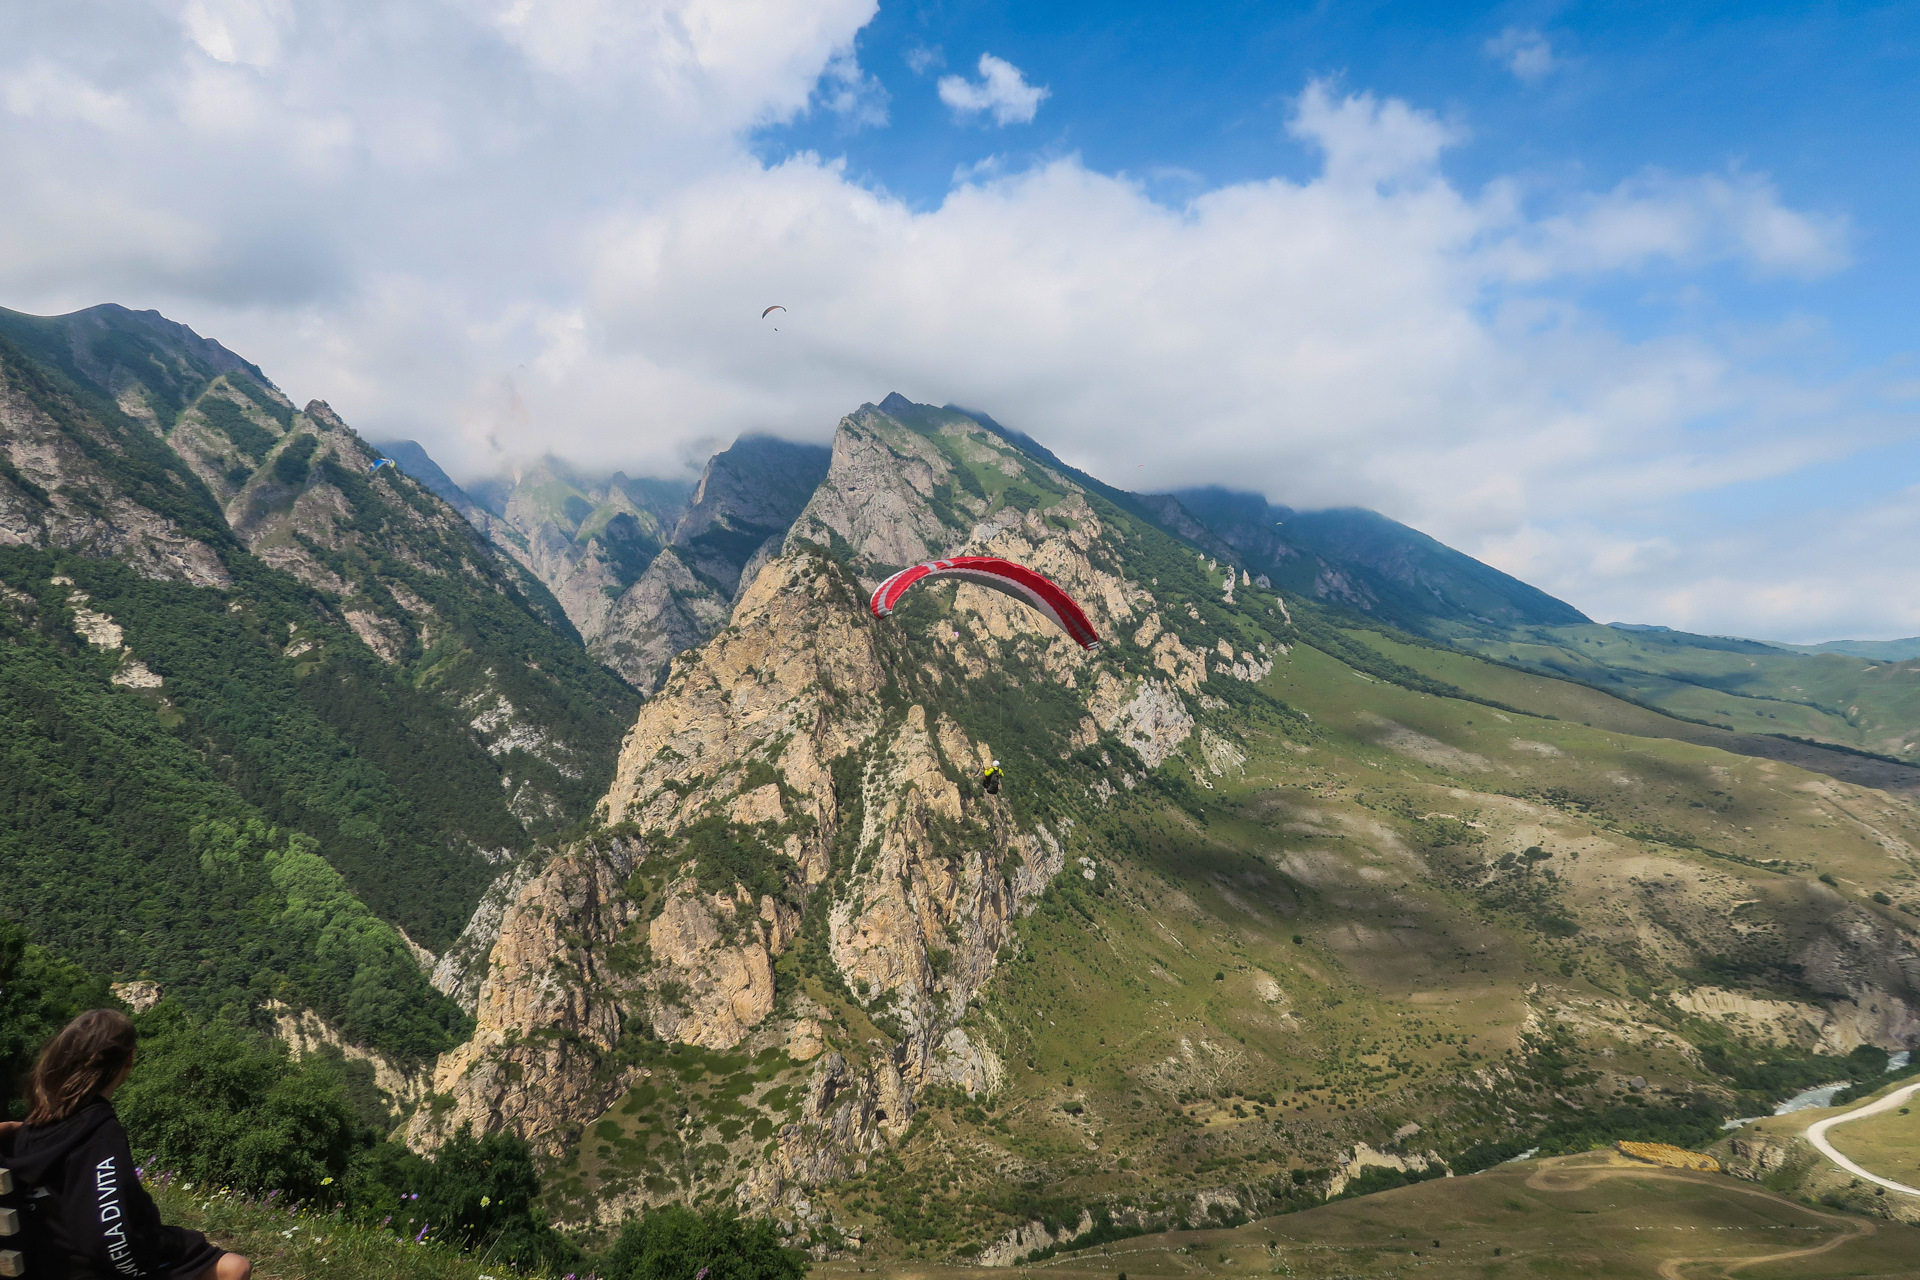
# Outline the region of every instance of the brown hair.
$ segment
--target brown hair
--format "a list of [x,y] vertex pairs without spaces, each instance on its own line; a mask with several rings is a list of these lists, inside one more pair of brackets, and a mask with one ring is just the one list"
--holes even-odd
[[31,1107],[26,1124],[38,1126],[66,1119],[91,1098],[109,1088],[132,1060],[136,1043],[136,1030],[127,1015],[113,1009],[95,1009],[79,1015],[46,1044],[29,1079],[27,1093]]

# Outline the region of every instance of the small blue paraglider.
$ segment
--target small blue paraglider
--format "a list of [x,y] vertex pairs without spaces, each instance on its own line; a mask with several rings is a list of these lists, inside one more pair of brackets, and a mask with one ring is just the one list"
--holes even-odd
[[384,458],[379,458],[372,463],[369,468],[369,475],[375,473],[382,467],[390,467],[396,465],[392,459]]

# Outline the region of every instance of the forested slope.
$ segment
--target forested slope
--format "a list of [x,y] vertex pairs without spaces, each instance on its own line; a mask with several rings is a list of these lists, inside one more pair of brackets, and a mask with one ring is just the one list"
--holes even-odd
[[190,1007],[267,1020],[274,1004],[315,1011],[350,1040],[415,1065],[445,1047],[464,1015],[428,984],[434,957],[466,929],[483,892],[545,833],[580,818],[602,791],[635,695],[586,655],[544,586],[498,557],[445,502],[389,467],[368,471],[375,455],[321,403],[296,411],[253,365],[153,314],[102,308],[50,319],[0,314],[0,730],[6,741],[0,812],[0,912],[74,960],[116,979],[152,978]]

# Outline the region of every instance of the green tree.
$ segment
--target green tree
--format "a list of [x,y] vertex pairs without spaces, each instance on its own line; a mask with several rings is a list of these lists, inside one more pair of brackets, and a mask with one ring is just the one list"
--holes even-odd
[[0,1119],[21,1117],[24,1113],[22,1091],[42,1044],[60,1027],[83,1010],[114,1004],[106,982],[28,942],[24,929],[0,919]]
[[284,1051],[237,1027],[195,1025],[178,1009],[165,1003],[135,1020],[141,1034],[135,1070],[115,1104],[137,1152],[194,1181],[258,1191],[278,1190],[291,1199],[333,1199],[328,1187],[345,1173],[361,1136],[336,1072],[321,1060],[291,1064]]
[[543,1265],[553,1270],[577,1266],[582,1256],[577,1247],[553,1230],[536,1204],[541,1184],[527,1143],[506,1131],[476,1139],[463,1130],[443,1145],[430,1161],[393,1142],[378,1142],[357,1157],[346,1187],[349,1207],[364,1220],[390,1216],[395,1227],[405,1225],[410,1233],[424,1227],[433,1238],[519,1266]]
[[606,1280],[777,1280],[802,1280],[810,1266],[805,1254],[782,1245],[769,1220],[738,1218],[730,1208],[715,1207],[699,1213],[680,1205],[668,1205],[628,1221],[600,1269]]

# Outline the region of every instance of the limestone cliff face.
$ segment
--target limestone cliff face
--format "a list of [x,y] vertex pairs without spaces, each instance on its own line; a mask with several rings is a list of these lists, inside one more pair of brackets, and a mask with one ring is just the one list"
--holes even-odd
[[[752,1204],[800,1203],[808,1188],[845,1175],[906,1130],[922,1089],[939,1083],[986,1095],[999,1089],[1005,1066],[967,1017],[1021,916],[1067,864],[1073,819],[1026,817],[977,786],[980,768],[1015,744],[992,742],[944,708],[957,681],[1045,681],[1079,708],[1059,727],[1061,752],[1105,742],[1128,748],[1150,769],[1193,738],[1205,682],[1264,675],[1261,655],[1183,641],[1184,619],[1126,573],[1116,536],[1082,490],[965,417],[900,402],[890,411],[868,405],[842,422],[828,473],[788,533],[784,550],[742,585],[726,626],[673,664],[629,732],[598,819],[613,836],[571,847],[507,907],[478,1000],[475,1039],[440,1063],[434,1090],[452,1104],[415,1122],[417,1143],[463,1125],[510,1126],[555,1153],[634,1076],[615,1051],[622,1034],[716,1050],[773,1045],[806,1067],[805,1100],[760,1156],[740,1151],[745,1177],[733,1190]],[[872,619],[865,596],[881,575],[914,559],[964,551],[1017,558],[1061,582],[1130,659],[1088,656],[1029,608],[969,585],[928,590],[937,618]],[[842,993],[872,1032],[836,1023],[790,984],[804,972]],[[802,946],[803,966],[788,973],[782,958]],[[1124,760],[1114,776],[1135,785]]]
[[144,576],[205,586],[227,586],[230,577],[216,550],[205,537],[188,531],[180,517],[141,500],[134,490],[137,474],[172,490],[172,510],[217,520],[217,513],[203,510],[186,477],[172,470],[180,465],[139,428],[118,429],[81,411],[68,395],[30,367],[0,352],[0,545],[57,549],[124,561]]
[[478,987],[474,1038],[440,1059],[434,1074],[435,1104],[415,1114],[407,1134],[412,1144],[431,1150],[452,1133],[471,1127],[478,1133],[508,1128],[552,1152],[574,1136],[573,1126],[603,1109],[621,1082],[595,1074],[600,1055],[614,1047],[622,1032],[623,997],[632,984],[612,957],[616,944],[635,917],[635,906],[624,885],[642,851],[634,840],[617,837],[585,842],[558,855],[517,894],[504,915]]
[[826,449],[749,433],[710,459],[692,493],[673,481],[581,478],[553,458],[538,459],[506,478],[478,483],[464,513],[495,545],[549,588],[593,656],[636,688],[649,693],[658,686],[672,657],[704,642],[725,624],[739,592],[773,550],[826,471]]
[[710,459],[689,504],[659,555],[639,578],[612,601],[600,630],[587,636],[591,652],[637,687],[650,692],[657,688],[672,657],[704,642],[725,624],[738,597],[779,542],[826,472],[825,449],[749,434]]
[[462,513],[481,530],[498,551],[522,566],[548,588],[583,641],[592,647],[606,632],[615,603],[656,557],[685,508],[687,485],[672,481],[632,479],[619,472],[609,477],[581,476],[555,458],[545,457],[521,465],[509,476],[479,482],[474,488],[479,500],[463,493]]

